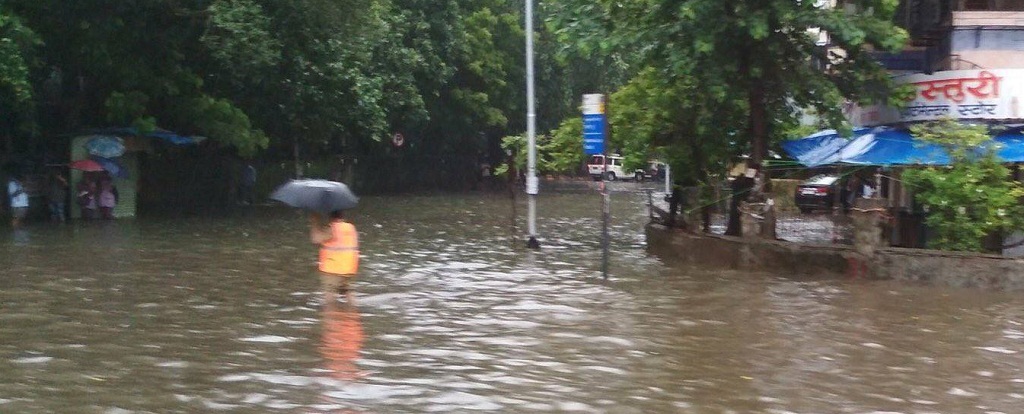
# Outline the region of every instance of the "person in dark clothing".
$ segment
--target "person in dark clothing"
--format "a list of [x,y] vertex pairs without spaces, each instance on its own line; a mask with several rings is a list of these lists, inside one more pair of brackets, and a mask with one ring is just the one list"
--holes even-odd
[[675,227],[676,223],[676,216],[681,205],[685,202],[682,190],[681,182],[676,181],[672,187],[671,194],[669,198],[669,210],[668,227]]
[[851,176],[846,181],[841,184],[841,188],[839,194],[841,207],[843,214],[848,214],[852,206],[852,202],[857,193],[856,188],[856,178]]
[[252,205],[256,203],[255,194],[255,188],[257,180],[257,173],[255,168],[251,163],[247,163],[243,169],[241,184],[239,188],[239,203],[245,205]]
[[725,235],[740,236],[742,231],[741,229],[739,204],[748,197],[755,184],[755,178],[756,171],[749,167],[747,172],[736,176],[731,184],[731,201],[729,211],[728,223]]
[[65,222],[65,211],[69,188],[68,181],[63,176],[59,170],[51,170],[49,177],[48,185],[47,198],[52,221]]

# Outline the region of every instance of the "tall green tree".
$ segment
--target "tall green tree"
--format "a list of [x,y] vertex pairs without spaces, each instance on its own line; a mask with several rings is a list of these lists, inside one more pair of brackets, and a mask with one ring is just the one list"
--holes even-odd
[[[890,89],[890,78],[882,66],[872,57],[871,52],[879,50],[894,51],[904,46],[907,37],[904,31],[896,26],[893,17],[899,2],[887,0],[864,0],[843,2],[838,8],[829,8],[813,2],[790,0],[728,2],[702,1],[691,2],[675,11],[663,4],[659,15],[673,15],[682,27],[675,28],[667,24],[658,25],[658,32],[687,46],[680,48],[661,48],[652,53],[653,57],[668,62],[687,61],[689,73],[699,67],[720,69],[720,73],[704,70],[701,77],[715,84],[726,84],[731,80],[746,97],[748,109],[748,123],[752,160],[759,164],[767,153],[771,125],[774,119],[795,116],[794,108],[812,108],[837,127],[845,127],[845,121],[840,110],[845,99],[866,102],[887,99]],[[827,47],[819,46],[820,30],[828,36]]]
[[[47,138],[95,127],[132,125],[144,130],[159,126],[183,133],[204,135],[247,156],[262,151],[267,158],[359,158],[364,177],[393,179],[393,189],[431,182],[439,186],[468,180],[479,171],[477,163],[501,158],[500,138],[525,130],[522,3],[510,0],[188,0],[8,0],[3,3],[0,93],[8,94],[0,104],[24,108],[26,125],[40,125],[38,134],[5,127],[3,134]],[[542,26],[537,29],[538,126],[551,129],[566,114],[576,110],[578,85],[589,83],[589,76],[574,76],[572,61],[555,55],[560,50],[552,33]],[[387,138],[397,131],[406,135],[406,146],[394,148]],[[398,173],[380,174],[380,162]]]
[[[694,87],[688,98],[741,109],[721,111],[725,116],[699,117],[685,128],[712,130],[726,124],[739,132],[728,139],[742,143],[755,164],[762,164],[772,141],[781,138],[781,128],[791,126],[804,108],[811,108],[837,129],[847,129],[841,111],[844,101],[885,101],[890,93],[890,79],[884,68],[873,59],[872,51],[900,49],[906,41],[906,33],[892,21],[898,2],[890,0],[853,0],[840,2],[840,7],[833,8],[820,2],[796,0],[746,0],[730,1],[708,0],[602,1],[562,0],[553,21],[563,41],[577,43],[581,48],[610,51],[621,50],[631,51],[637,65],[656,69],[666,79],[684,79]],[[826,47],[818,42],[826,33],[829,40]]]
[[237,87],[230,73],[222,68],[220,88],[259,120],[258,125],[272,135],[276,151],[287,153],[302,147],[306,156],[342,152],[347,143],[362,137],[379,140],[387,131],[387,115],[381,103],[381,79],[372,73],[373,52],[385,28],[381,2],[374,0],[303,0],[294,2],[261,1],[258,8],[236,0],[232,7],[241,8],[253,16],[265,16],[265,23],[245,27],[247,36],[237,36],[244,42],[249,37],[258,39],[258,46],[242,57],[251,62],[262,62],[262,66],[255,66],[245,80],[244,87]]
[[9,108],[15,108],[26,104],[31,100],[33,93],[29,78],[29,68],[26,56],[30,53],[30,49],[38,43],[34,33],[22,24],[19,18],[0,7],[0,92],[3,98],[2,102]]
[[[790,0],[745,0],[725,2],[716,0],[613,1],[590,2],[565,0],[556,22],[564,40],[576,39],[591,48],[639,50],[639,59],[646,65],[663,70],[666,76],[691,78],[708,90],[719,90],[747,102],[746,125],[752,158],[759,163],[767,152],[773,125],[782,118],[795,116],[796,108],[813,108],[833,124],[841,127],[844,121],[840,109],[844,99],[867,101],[887,98],[890,82],[887,73],[871,56],[872,51],[898,49],[904,45],[907,35],[891,21],[899,2],[888,0],[861,0],[840,2],[852,6],[832,8],[812,1]],[[829,48],[818,44],[821,32],[828,33]]]
[[0,153],[10,151],[12,137],[15,132],[31,129],[31,113],[34,107],[34,95],[30,75],[30,58],[39,42],[34,32],[24,25],[21,20],[4,6],[0,4],[0,113],[6,114],[0,122],[0,136],[3,140],[3,148],[0,148]]
[[248,152],[265,145],[265,136],[252,126],[248,116],[232,102],[217,95],[205,85],[206,79],[196,66],[204,57],[199,38],[208,16],[204,8],[207,2],[188,2],[127,0],[123,1],[88,0],[74,2],[9,0],[9,4],[38,35],[45,46],[39,51],[40,69],[33,77],[38,79],[37,89],[46,89],[39,122],[44,137],[92,127],[133,125],[145,130],[158,125],[185,133],[200,134],[238,147],[240,151]]
[[691,201],[693,206],[700,208],[706,230],[710,222],[710,206],[714,203],[710,190],[722,176],[729,162],[742,153],[743,149],[735,139],[744,132],[742,127],[731,121],[741,118],[746,108],[742,99],[731,99],[720,91],[708,90],[689,78],[676,78],[664,76],[661,70],[647,68],[612,96],[612,121],[615,126],[614,141],[623,148],[623,153],[627,155],[627,168],[639,168],[651,157],[657,156],[672,165],[673,179],[681,184],[700,188],[700,199]]

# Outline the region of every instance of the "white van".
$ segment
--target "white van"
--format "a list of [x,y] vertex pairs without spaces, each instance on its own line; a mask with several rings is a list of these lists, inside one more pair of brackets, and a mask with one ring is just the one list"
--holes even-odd
[[618,179],[629,178],[635,179],[639,181],[644,179],[645,175],[643,170],[636,170],[628,174],[623,169],[623,156],[614,154],[608,157],[607,171],[605,168],[605,155],[592,155],[588,161],[587,166],[589,175],[596,180],[600,180],[602,176],[609,181],[614,181]]

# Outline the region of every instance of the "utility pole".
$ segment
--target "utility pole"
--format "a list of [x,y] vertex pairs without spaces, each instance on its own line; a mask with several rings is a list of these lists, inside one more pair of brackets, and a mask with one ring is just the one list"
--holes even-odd
[[536,121],[534,87],[533,16],[533,0],[526,0],[525,11],[527,91],[527,139],[528,151],[526,185],[526,192],[528,196],[528,230],[529,236],[526,247],[533,249],[540,249],[540,244],[536,237],[537,233],[536,224],[536,197],[539,191],[539,183],[536,171]]

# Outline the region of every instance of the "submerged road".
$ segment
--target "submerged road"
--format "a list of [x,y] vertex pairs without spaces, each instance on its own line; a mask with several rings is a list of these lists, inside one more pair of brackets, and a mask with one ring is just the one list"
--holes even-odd
[[583,183],[545,187],[538,201],[541,252],[526,251],[510,230],[511,202],[500,195],[366,197],[351,217],[361,232],[363,267],[354,287],[356,304],[323,305],[314,266],[316,250],[307,240],[306,218],[292,210],[263,206],[223,218],[155,218],[58,226],[36,224],[19,233],[0,233],[0,413],[238,413],[553,412],[661,413],[696,412],[789,413],[912,413],[1019,412],[1024,400],[1024,300],[1015,294],[921,287],[900,284],[715,271],[673,265],[645,252],[643,197],[634,183],[614,185],[611,278],[600,278],[600,198]]

